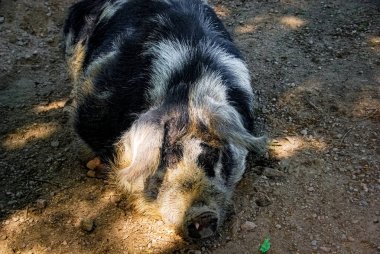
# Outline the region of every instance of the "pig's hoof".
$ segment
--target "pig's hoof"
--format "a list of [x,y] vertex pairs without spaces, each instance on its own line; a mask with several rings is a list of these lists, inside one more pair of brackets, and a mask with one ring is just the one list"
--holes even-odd
[[93,177],[101,179],[108,179],[108,176],[110,171],[110,167],[106,164],[101,162],[101,161],[100,157],[95,157],[95,158],[89,161],[86,165],[86,166],[89,170],[87,174],[89,177]]

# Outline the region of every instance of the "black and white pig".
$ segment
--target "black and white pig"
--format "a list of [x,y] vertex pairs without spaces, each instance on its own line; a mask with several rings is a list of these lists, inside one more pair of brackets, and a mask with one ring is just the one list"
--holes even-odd
[[226,217],[235,185],[241,178],[245,169],[245,162],[248,150],[262,151],[266,145],[265,137],[253,137],[251,132],[254,120],[252,113],[254,99],[249,73],[240,53],[223,25],[206,1],[198,0],[83,0],[71,7],[64,29],[66,55],[73,84],[73,114],[75,131],[80,137],[99,157],[102,162],[110,166],[119,184],[129,192],[136,209],[142,212],[159,216],[166,222],[172,224],[183,236],[191,238],[205,238],[214,235]]

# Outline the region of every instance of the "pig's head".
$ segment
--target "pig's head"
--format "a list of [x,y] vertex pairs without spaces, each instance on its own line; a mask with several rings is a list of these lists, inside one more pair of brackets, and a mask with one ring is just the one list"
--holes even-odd
[[243,126],[238,113],[230,106],[213,105],[212,110],[184,110],[180,107],[170,111],[159,109],[151,110],[140,116],[130,130],[124,134],[118,145],[118,154],[115,165],[119,182],[123,186],[132,194],[135,207],[142,212],[159,215],[166,222],[175,226],[179,233],[189,238],[206,238],[214,235],[224,220],[225,216],[231,205],[231,197],[235,184],[240,180],[245,168],[245,158],[250,147],[261,151],[265,145],[265,139],[252,137]]

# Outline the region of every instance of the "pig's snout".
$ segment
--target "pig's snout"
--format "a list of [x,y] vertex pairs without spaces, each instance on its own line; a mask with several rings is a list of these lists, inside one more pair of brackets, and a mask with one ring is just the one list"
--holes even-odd
[[205,212],[191,219],[186,228],[187,230],[187,235],[191,238],[199,239],[203,238],[207,238],[212,236],[216,233],[218,225],[218,218],[216,213],[212,212]]

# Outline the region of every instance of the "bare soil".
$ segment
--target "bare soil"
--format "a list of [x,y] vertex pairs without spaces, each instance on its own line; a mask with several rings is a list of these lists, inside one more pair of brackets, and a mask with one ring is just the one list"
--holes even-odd
[[270,237],[272,247],[269,253],[380,253],[380,145],[380,2],[376,0],[257,0],[211,1],[245,56],[252,74],[252,83],[257,91],[259,100],[257,118],[260,129],[274,139],[268,160],[250,163],[244,178],[238,186],[235,197],[235,211],[217,238],[195,243],[185,242],[161,221],[134,214],[122,194],[111,183],[86,176],[87,170],[78,149],[78,142],[70,127],[70,119],[65,106],[71,89],[61,49],[61,31],[67,8],[74,0],[31,1],[27,0],[0,0],[0,253],[258,253],[259,246],[266,237]]

